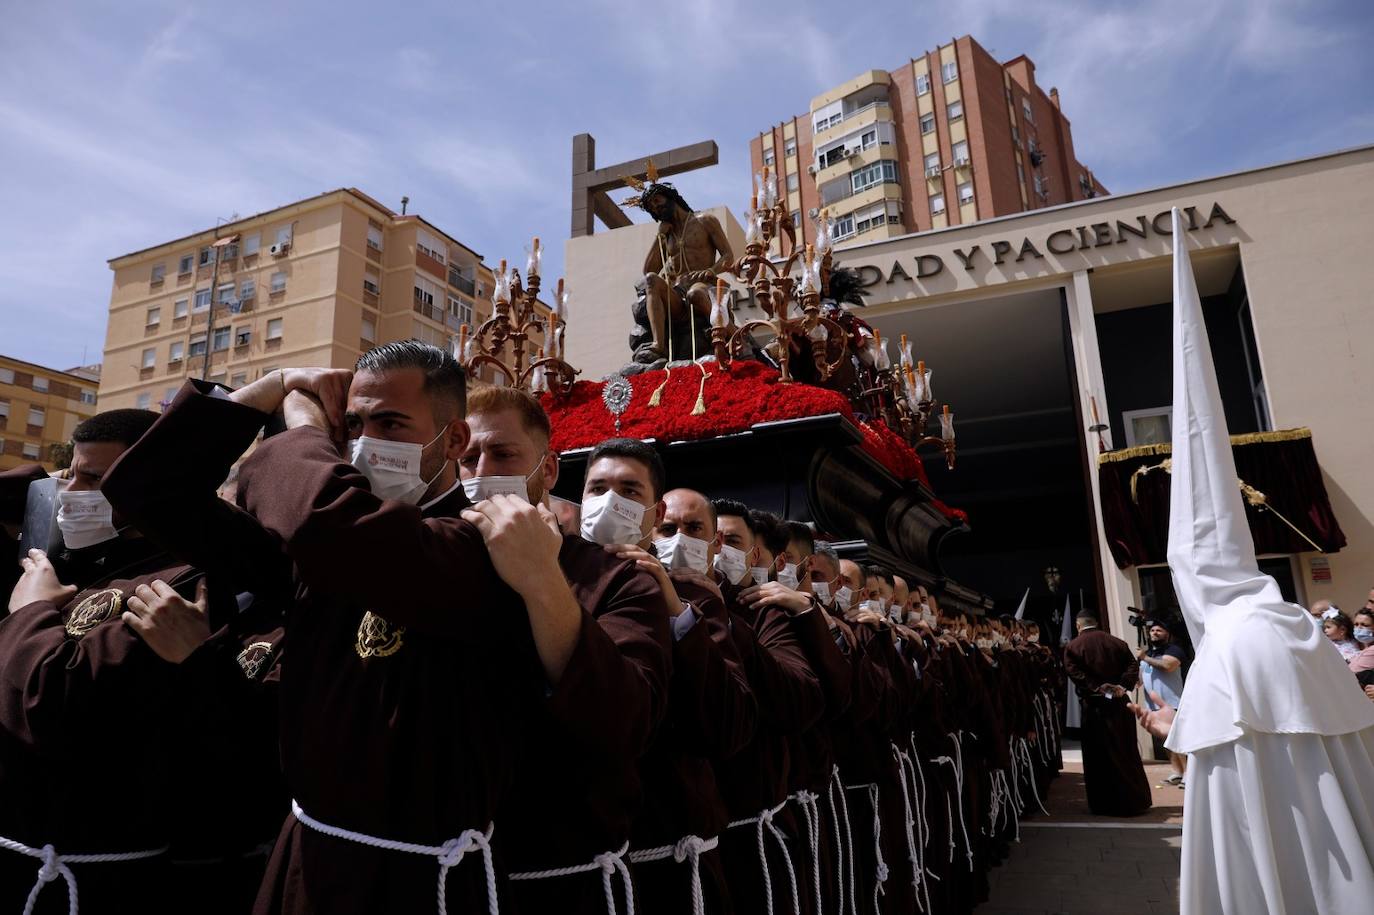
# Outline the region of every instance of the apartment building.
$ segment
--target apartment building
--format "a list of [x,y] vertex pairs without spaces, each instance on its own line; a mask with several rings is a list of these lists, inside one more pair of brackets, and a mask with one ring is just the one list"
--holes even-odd
[[76,425],[96,412],[100,366],[88,366],[62,371],[0,355],[0,471],[31,463],[41,463],[49,472],[58,468],[51,446],[67,442]]
[[841,244],[872,241],[1092,198],[1107,191],[1075,156],[1069,119],[1062,112],[1058,90],[1043,91],[1035,80],[1035,64],[1023,55],[1001,64],[968,35],[916,57],[895,70],[869,70],[812,98],[807,111],[763,131],[750,142],[753,171],[769,165],[806,242],[814,240],[816,216],[824,209],[832,217],[835,236]]
[[382,342],[411,338],[447,348],[463,323],[475,328],[490,317],[493,273],[478,253],[416,214],[397,213],[353,187],[329,192],[112,259],[113,282],[100,393],[102,408],[129,407],[157,408],[171,399],[188,376],[238,387],[284,366],[352,367],[362,352]]

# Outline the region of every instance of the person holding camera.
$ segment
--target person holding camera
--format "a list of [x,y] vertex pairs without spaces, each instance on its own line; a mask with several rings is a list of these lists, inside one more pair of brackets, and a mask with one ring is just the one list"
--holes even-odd
[[[1167,623],[1157,618],[1145,621],[1147,643],[1138,650],[1137,657],[1141,665],[1141,681],[1150,710],[1157,710],[1162,706],[1153,698],[1159,695],[1168,706],[1177,708],[1183,691],[1186,650],[1174,641]],[[1169,762],[1174,772],[1164,781],[1171,785],[1183,788],[1186,765],[1186,756],[1169,751]]]

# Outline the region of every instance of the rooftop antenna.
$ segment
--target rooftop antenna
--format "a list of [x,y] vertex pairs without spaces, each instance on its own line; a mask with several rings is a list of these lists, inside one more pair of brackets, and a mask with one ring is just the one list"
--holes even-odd
[[409,201],[409,197],[404,195],[401,199],[401,205],[402,207],[401,211],[402,215],[405,215]]

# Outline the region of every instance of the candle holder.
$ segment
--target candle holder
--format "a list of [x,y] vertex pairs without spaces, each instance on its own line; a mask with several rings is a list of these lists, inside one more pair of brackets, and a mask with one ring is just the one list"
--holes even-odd
[[[527,259],[528,278],[522,283],[519,272],[502,260],[496,273],[493,294],[493,316],[471,333],[467,324],[462,324],[454,354],[470,378],[475,378],[481,366],[490,364],[511,386],[527,390],[546,390],[558,396],[570,394],[579,371],[564,361],[567,306],[567,296],[562,278],[558,280],[554,303],[547,320],[540,315],[537,306],[541,282],[539,272],[542,253],[537,236]],[[544,342],[540,354],[525,365],[527,344],[532,333],[542,333]]]

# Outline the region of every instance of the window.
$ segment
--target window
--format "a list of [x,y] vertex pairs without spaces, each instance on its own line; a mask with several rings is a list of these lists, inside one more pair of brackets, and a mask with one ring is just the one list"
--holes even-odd
[[154,327],[160,324],[160,307],[151,307],[147,309],[145,323],[146,327]]
[[1027,122],[1034,123],[1031,103],[1028,97],[1023,97],[1022,100],[1023,114]]
[[173,314],[174,320],[186,318],[188,314],[188,310],[189,300],[184,298],[175,301]]
[[136,408],[138,409],[147,410],[151,408],[151,393],[140,393],[136,399]]
[[883,226],[888,222],[887,205],[880,204],[852,214],[855,221],[855,234],[860,234]]
[[256,289],[254,279],[250,278],[246,278],[240,282],[239,293],[239,298],[241,302],[246,302],[252,300],[255,296]]
[[31,407],[29,410],[27,420],[28,425],[41,427],[45,425],[45,409],[38,407]]
[[206,310],[210,307],[211,293],[209,288],[195,290],[194,310],[198,312]]
[[926,94],[930,92],[930,78],[928,73],[923,73],[916,76],[916,89],[918,96]]
[[247,382],[247,372],[239,372],[234,374],[230,378],[230,387],[237,388],[244,386]]
[[856,193],[878,184],[886,182],[897,183],[896,167],[895,163],[889,160],[882,161],[873,163],[851,173],[851,190]]
[[[0,400],[0,428],[2,428],[9,417],[10,405],[8,401]],[[0,449],[0,453],[4,453],[2,449]]]
[[799,177],[798,173],[794,172],[787,175],[786,186],[788,191],[797,191],[799,188]]
[[862,134],[860,142],[861,148],[867,149],[877,144],[877,131],[876,128]]
[[1012,125],[1011,131],[1013,142],[1015,146],[1020,147],[1021,143],[1018,127]]
[[37,461],[40,457],[40,445],[36,443],[25,442],[22,447],[22,454],[24,458]]
[[823,169],[843,161],[846,155],[846,150],[842,142],[832,148],[828,149],[819,155],[817,165],[818,169]]
[[276,244],[281,245],[289,245],[293,239],[293,224],[288,224],[276,229]]
[[251,340],[251,330],[249,326],[240,326],[235,329],[234,336],[234,343],[235,347],[247,346]]
[[211,247],[207,246],[200,249],[198,262],[199,266],[208,266],[212,265],[214,258],[214,253]]
[[971,182],[964,182],[957,185],[958,200],[961,205],[972,201],[974,196]]
[[49,389],[49,381],[46,377],[38,376],[34,376],[32,382],[32,387],[34,391],[46,393]]
[[192,334],[190,341],[189,352],[190,357],[202,356],[207,352],[207,335],[203,333]]
[[234,298],[235,284],[231,282],[225,284],[221,284],[218,288],[216,299],[219,304],[224,304],[229,302]]
[[797,144],[794,138],[793,140],[786,140],[784,149],[786,157],[791,157],[796,155],[797,149]]
[[775,162],[774,150],[770,148],[764,151],[763,156],[763,164],[767,166],[772,166]]
[[168,359],[169,363],[174,363],[182,360],[185,346],[183,341],[174,341],[169,344],[168,353]]
[[412,321],[412,339],[441,348],[446,348],[448,344],[447,333],[425,325],[418,321]]
[[361,339],[365,341],[372,342],[376,340],[376,323],[374,318],[365,314],[361,319],[360,334]]
[[242,254],[246,257],[255,255],[259,252],[261,239],[261,233],[256,232],[250,235],[244,236],[242,243]]
[[814,132],[819,133],[840,123],[843,119],[843,101],[839,100],[831,103],[812,113]]
[[6,368],[0,368],[0,383],[9,384],[14,384],[15,378],[13,370]]
[[951,121],[963,118],[963,108],[961,100],[955,100],[947,105],[947,119]]
[[239,256],[239,245],[236,241],[222,246],[221,261],[231,261],[235,259]]
[[930,208],[932,215],[937,215],[945,212],[945,199],[943,194],[937,194],[930,197]]
[[155,349],[151,348],[147,348],[142,351],[141,364],[141,369],[150,369],[155,367]]
[[924,166],[929,177],[932,170],[940,170],[940,156],[938,151],[926,155],[924,158]]
[[431,308],[434,306],[436,295],[436,287],[428,281],[416,275],[413,296],[416,303]]
[[286,288],[287,276],[284,271],[277,271],[272,274],[270,281],[270,293],[275,295],[284,292]]
[[1037,174],[1033,176],[1033,181],[1034,189],[1037,195],[1045,195],[1044,183],[1040,175]]
[[967,164],[969,160],[969,153],[967,141],[959,141],[952,146],[952,153],[955,164]]
[[473,310],[471,305],[458,298],[453,296],[448,296],[448,307],[450,315],[458,319],[459,323],[473,325]]
[[801,225],[801,214],[800,210],[793,210],[790,215],[793,225],[800,229]]
[[1126,437],[1127,447],[1151,444],[1166,444],[1171,442],[1171,407],[1166,407],[1128,411],[1122,412],[1122,420]]
[[230,327],[219,327],[214,329],[212,343],[212,350],[217,352],[228,349],[230,336]]
[[381,251],[383,244],[383,236],[381,228],[370,223],[367,230],[367,246],[374,250]]
[[441,263],[445,263],[445,254],[446,246],[436,237],[422,230],[417,230],[416,249]]
[[378,295],[380,291],[379,283],[379,279],[377,275],[369,271],[365,273],[363,284],[364,291],[374,295]]
[[180,257],[178,268],[178,274],[184,276],[191,273],[195,264],[195,254],[188,254]]
[[943,83],[947,84],[953,82],[958,78],[958,71],[957,62],[950,61],[942,64],[941,70]]
[[164,408],[169,405],[175,398],[179,388],[175,386],[166,388],[164,399],[160,404]]
[[934,113],[929,113],[921,116],[920,121],[920,130],[923,135],[932,133],[935,129],[935,117]]
[[150,284],[160,284],[164,282],[165,276],[165,264],[160,263],[153,266],[151,270]]
[[82,388],[80,391],[79,401],[84,404],[94,405],[97,400],[96,392],[94,390]]
[[838,218],[832,225],[832,237],[836,239],[846,238],[855,234],[855,225],[853,215],[851,214]]
[[274,318],[267,321],[266,334],[266,340],[270,341],[275,340],[280,340],[283,335],[282,318]]

